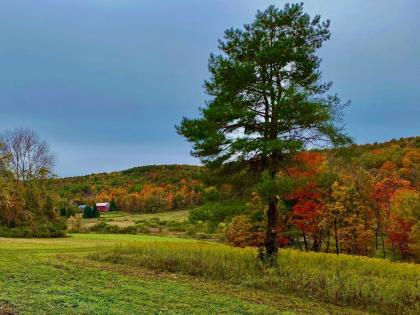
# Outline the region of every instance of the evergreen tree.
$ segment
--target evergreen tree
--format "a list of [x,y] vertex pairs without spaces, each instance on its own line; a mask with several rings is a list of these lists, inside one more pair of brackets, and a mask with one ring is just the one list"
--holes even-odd
[[[279,167],[291,162],[291,155],[309,146],[324,144],[343,145],[352,141],[343,132],[340,120],[342,105],[337,95],[325,95],[332,83],[321,83],[320,59],[315,52],[330,38],[329,21],[321,21],[319,14],[312,18],[303,11],[303,4],[286,4],[282,10],[270,5],[265,11],[258,11],[254,23],[245,25],[243,29],[229,29],[225,31],[224,39],[219,41],[220,55],[211,54],[209,61],[210,79],[205,82],[205,89],[211,98],[205,107],[201,109],[201,117],[196,119],[184,118],[177,128],[178,133],[186,137],[193,145],[193,155],[200,158],[204,164],[215,167],[232,163],[251,166],[253,170],[263,174],[266,182],[261,187],[276,187]],[[266,236],[265,244],[267,255],[271,258],[276,255],[278,246],[276,231],[278,212],[278,192],[271,188],[263,194],[268,206]]]
[[87,205],[84,209],[83,212],[83,218],[92,218],[92,209],[91,207]]
[[100,217],[100,213],[98,209],[97,208],[96,204],[94,204],[92,208],[92,214],[91,214],[92,216],[90,217],[94,218],[98,218]]
[[113,197],[110,202],[110,211],[115,211],[117,210],[117,206],[115,201]]

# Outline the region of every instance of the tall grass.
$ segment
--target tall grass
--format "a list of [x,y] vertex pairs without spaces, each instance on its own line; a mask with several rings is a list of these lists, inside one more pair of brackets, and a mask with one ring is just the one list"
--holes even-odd
[[344,306],[350,306],[382,313],[395,314],[420,313],[420,294],[419,290],[420,266],[406,263],[397,264],[384,260],[342,255],[338,256],[330,254],[314,253],[306,253],[289,249],[280,251],[276,267],[266,268],[256,257],[255,249],[243,249],[233,248],[223,245],[200,242],[160,242],[146,241],[127,246],[118,246],[112,249],[98,251],[90,255],[91,259],[134,266],[139,266],[161,271],[174,272],[211,279],[227,281],[260,289],[287,292]]

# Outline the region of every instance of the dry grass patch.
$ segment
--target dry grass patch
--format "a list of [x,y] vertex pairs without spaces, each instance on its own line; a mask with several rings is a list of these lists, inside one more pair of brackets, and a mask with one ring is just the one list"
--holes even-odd
[[343,255],[338,256],[330,254],[306,253],[294,250],[282,250],[279,255],[276,268],[268,268],[256,259],[255,249],[241,249],[215,244],[201,242],[187,243],[173,241],[171,242],[140,242],[134,245],[126,246],[117,246],[111,249],[97,251],[89,256],[92,260],[103,261],[130,266],[143,267],[159,271],[178,273],[206,279],[220,280],[262,290],[273,290],[285,293],[290,293],[341,306],[349,306],[385,314],[402,314],[411,313],[416,314],[420,313],[419,294],[420,266],[406,263],[393,263],[385,260]]

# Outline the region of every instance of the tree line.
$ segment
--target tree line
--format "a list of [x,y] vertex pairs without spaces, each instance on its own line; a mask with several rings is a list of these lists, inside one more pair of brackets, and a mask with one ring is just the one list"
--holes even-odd
[[[296,166],[280,171],[278,176],[289,177],[293,183],[288,191],[279,192],[281,195],[279,220],[276,227],[278,246],[283,247],[292,246],[306,250],[392,258],[393,259],[420,260],[420,138],[416,138],[392,142],[381,148],[355,147],[339,151],[301,152],[295,155]],[[263,212],[264,206],[261,197],[254,192],[251,209],[232,219],[227,231],[227,238],[230,243],[237,246],[257,246],[264,241],[264,216],[256,216],[255,212]]]

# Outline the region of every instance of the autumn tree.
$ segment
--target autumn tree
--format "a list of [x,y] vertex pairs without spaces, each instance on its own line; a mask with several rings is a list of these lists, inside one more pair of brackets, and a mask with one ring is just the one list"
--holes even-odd
[[[10,228],[13,228],[22,224],[29,220],[31,218],[31,214],[25,207],[23,196],[23,186],[20,182],[16,183],[10,180],[10,174],[6,172],[0,172],[0,225],[4,225]],[[0,160],[3,158],[0,154]]]
[[10,169],[18,180],[27,181],[31,179],[36,178],[50,172],[54,165],[55,159],[54,155],[50,150],[46,141],[40,139],[38,135],[31,129],[19,128],[12,130],[7,130],[1,133],[0,134],[0,142],[3,146],[0,146],[0,151],[3,155],[8,156]]
[[[311,17],[303,11],[303,4],[287,4],[281,9],[271,6],[257,13],[254,22],[244,25],[243,29],[229,29],[225,31],[224,39],[219,41],[220,55],[210,54],[209,64],[210,79],[205,82],[205,89],[210,98],[205,107],[201,109],[201,117],[194,119],[184,118],[177,128],[178,133],[186,137],[193,145],[193,155],[200,158],[204,164],[211,166],[219,166],[234,162],[252,166],[253,170],[259,173],[267,173],[273,183],[278,179],[277,172],[279,167],[291,161],[291,154],[313,145],[327,144],[342,145],[351,141],[343,132],[339,121],[342,105],[337,96],[326,94],[332,84],[321,82],[320,59],[316,54],[324,42],[330,38],[329,21],[322,21],[319,15]],[[276,230],[278,213],[278,196],[274,193],[264,194],[268,205],[265,244],[267,255],[271,257],[276,255],[278,247]]]
[[400,189],[407,188],[410,186],[410,182],[397,177],[387,177],[375,183],[372,188],[372,197],[375,202],[375,216],[376,220],[375,237],[375,246],[378,250],[378,242],[380,239],[383,255],[385,258],[385,232],[390,222],[391,218],[391,204],[392,198],[395,192]]
[[292,223],[301,231],[304,242],[305,250],[308,250],[308,235],[313,239],[312,250],[319,251],[322,244],[322,235],[321,226],[323,205],[321,199],[321,194],[315,184],[309,184],[295,191],[289,196],[294,202],[292,209],[293,213]]
[[0,136],[0,217],[1,233],[7,236],[30,237],[52,237],[63,236],[66,228],[66,223],[65,219],[60,218],[54,204],[55,198],[46,183],[46,179],[50,173],[53,160],[46,143],[39,140],[35,133],[27,129],[18,128],[12,131],[3,132]]
[[317,152],[300,152],[293,157],[294,165],[288,169],[288,175],[298,179],[303,182],[286,197],[291,201],[292,210],[290,223],[297,227],[302,234],[305,250],[308,250],[308,238],[312,239],[312,250],[319,251],[322,245],[325,227],[323,214],[325,206],[323,201],[324,193],[322,188],[319,184],[320,175],[324,172],[326,158],[324,154]]
[[338,181],[333,184],[331,200],[328,206],[333,223],[335,243],[336,247],[336,253],[343,252],[350,254],[356,254],[365,253],[368,246],[372,238],[371,231],[365,228],[365,223],[369,221],[366,215],[368,212],[367,206],[361,196],[355,183],[348,178],[345,180]]
[[402,167],[401,171],[404,176],[410,180],[414,187],[417,187],[417,189],[420,189],[420,148],[415,148],[417,149],[410,149],[405,155],[402,160]]
[[389,224],[386,229],[392,249],[393,255],[395,255],[395,249],[404,258],[406,258],[413,254],[417,256],[415,249],[420,245],[420,239],[416,235],[416,231],[420,225],[420,193],[412,189],[399,189],[393,195],[390,204],[391,211]]
[[225,236],[229,244],[239,247],[252,246],[258,246],[263,243],[264,239],[264,232],[258,223],[253,223],[248,216],[240,215],[235,217],[228,225],[225,232]]

